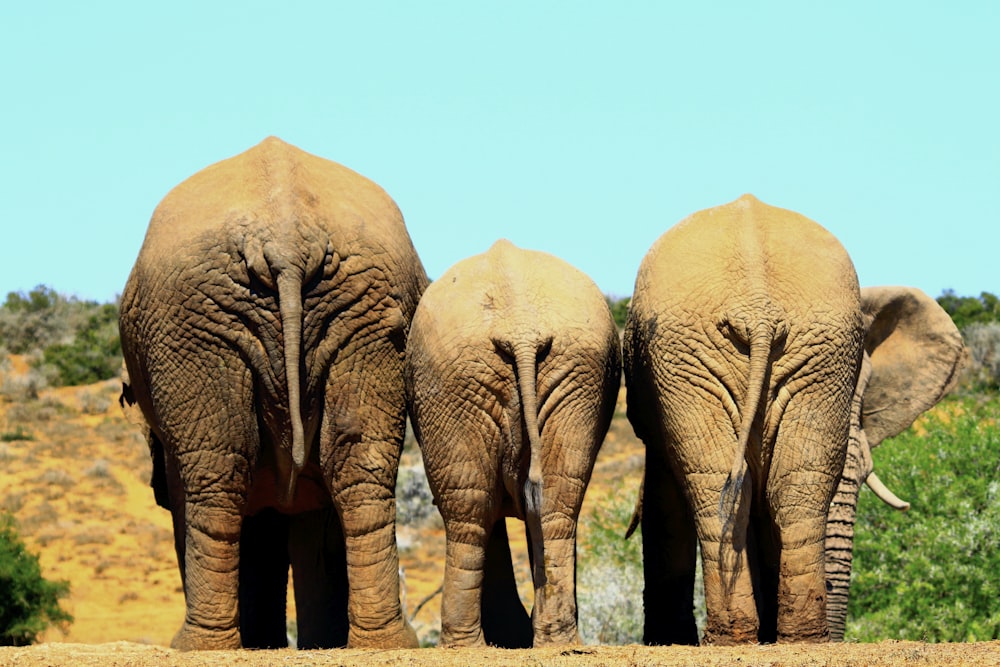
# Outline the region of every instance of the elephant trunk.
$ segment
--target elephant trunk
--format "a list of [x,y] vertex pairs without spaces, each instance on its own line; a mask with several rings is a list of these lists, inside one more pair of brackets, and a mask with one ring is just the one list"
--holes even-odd
[[825,565],[827,584],[827,618],[831,641],[842,641],[844,637],[853,557],[853,544],[857,497],[859,489],[859,483],[855,471],[857,466],[849,461],[830,506],[826,528],[825,547],[826,556]]
[[292,270],[286,270],[279,273],[277,277],[278,297],[284,344],[285,370],[288,398],[288,409],[292,433],[292,467],[283,481],[285,487],[279,490],[281,504],[286,506],[293,501],[298,473],[303,469],[307,456],[301,408],[300,366],[301,362],[302,312],[301,278]]
[[525,515],[531,537],[533,560],[533,576],[536,589],[546,584],[541,516],[542,504],[543,478],[541,464],[541,441],[538,420],[538,409],[536,377],[537,350],[534,345],[520,344],[514,349],[514,360],[519,389],[522,417],[528,439],[530,460],[527,480],[525,484]]

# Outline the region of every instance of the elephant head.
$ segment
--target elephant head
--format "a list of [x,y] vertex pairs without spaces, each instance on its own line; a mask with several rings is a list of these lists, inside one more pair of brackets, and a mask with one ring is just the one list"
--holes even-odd
[[936,404],[954,386],[966,353],[961,336],[951,319],[935,300],[913,287],[870,287],[861,290],[861,305],[867,325],[861,371],[852,407],[850,439],[844,470],[828,514],[826,541],[827,614],[832,640],[843,640],[851,570],[855,515],[860,485],[865,482],[884,502],[903,511],[910,506],[890,492],[873,471],[871,450],[884,440],[907,429],[918,416]]

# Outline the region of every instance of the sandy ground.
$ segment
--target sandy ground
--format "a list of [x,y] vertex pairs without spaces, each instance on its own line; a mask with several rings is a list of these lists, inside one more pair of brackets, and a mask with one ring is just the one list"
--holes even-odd
[[439,667],[494,667],[532,665],[560,666],[607,665],[623,666],[646,665],[678,666],[682,665],[799,666],[874,666],[905,665],[1000,665],[1000,642],[965,644],[927,644],[893,641],[874,644],[780,645],[734,647],[697,647],[590,646],[571,648],[543,648],[526,650],[476,649],[443,649],[435,648],[395,651],[334,650],[326,651],[256,651],[179,653],[165,648],[124,642],[94,645],[53,643],[27,648],[0,648],[0,665],[35,667],[62,665],[88,665],[145,667],[150,666],[214,667],[218,665],[240,665],[251,667],[270,665],[352,665],[368,667],[424,665]]

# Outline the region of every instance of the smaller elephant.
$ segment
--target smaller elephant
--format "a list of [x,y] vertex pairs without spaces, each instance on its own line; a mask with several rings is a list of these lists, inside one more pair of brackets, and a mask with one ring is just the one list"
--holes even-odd
[[[447,542],[442,607],[442,646],[492,645],[511,647],[578,642],[575,573],[577,519],[598,451],[609,426],[620,384],[621,356],[618,332],[604,297],[588,277],[552,255],[520,249],[501,239],[487,252],[456,264],[428,288],[415,313],[407,346],[405,378],[410,416],[421,447],[430,486],[445,523]],[[519,516],[526,524],[535,595],[530,622],[517,596],[504,517]]]

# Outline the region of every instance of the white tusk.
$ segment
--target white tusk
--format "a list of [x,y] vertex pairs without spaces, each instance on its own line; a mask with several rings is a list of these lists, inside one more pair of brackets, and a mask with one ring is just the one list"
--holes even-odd
[[911,504],[898,498],[891,490],[889,490],[873,471],[871,472],[866,479],[866,483],[879,499],[888,505],[898,510],[908,510]]

